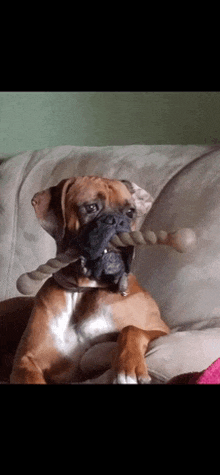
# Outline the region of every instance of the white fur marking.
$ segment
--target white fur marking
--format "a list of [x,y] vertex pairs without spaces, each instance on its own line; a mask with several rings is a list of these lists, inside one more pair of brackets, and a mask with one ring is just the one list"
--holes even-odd
[[60,352],[66,356],[71,356],[71,353],[76,349],[78,345],[78,341],[76,332],[73,325],[70,324],[73,312],[76,306],[77,301],[78,293],[66,293],[66,309],[62,311],[62,313],[53,318],[50,324],[50,329],[55,345],[59,352]]
[[121,372],[116,375],[113,381],[113,384],[138,384],[138,383],[137,379],[128,375],[127,375],[123,372]]
[[111,333],[116,331],[115,325],[112,318],[112,313],[110,305],[106,305],[101,307],[101,309],[82,323],[79,329],[81,336],[86,340],[94,338]]
[[50,330],[55,346],[60,353],[71,359],[72,358],[77,359],[91,344],[91,340],[92,340],[103,335],[103,339],[106,340],[106,334],[114,333],[116,330],[112,317],[111,307],[106,305],[102,307],[99,311],[78,325],[74,323],[73,319],[74,317],[74,313],[78,299],[81,298],[81,294],[66,292],[66,307],[60,314],[53,318],[50,324]]

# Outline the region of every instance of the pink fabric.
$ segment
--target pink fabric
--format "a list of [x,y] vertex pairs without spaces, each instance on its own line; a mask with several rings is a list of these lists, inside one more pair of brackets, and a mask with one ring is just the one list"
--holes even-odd
[[197,378],[196,384],[220,384],[220,358],[219,358],[211,364],[201,375],[198,379]]

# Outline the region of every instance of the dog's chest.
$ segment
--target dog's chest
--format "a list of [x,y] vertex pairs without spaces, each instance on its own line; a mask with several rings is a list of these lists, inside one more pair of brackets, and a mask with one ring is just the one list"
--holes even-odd
[[81,297],[81,294],[68,292],[66,294],[66,306],[58,315],[54,316],[50,323],[50,332],[55,347],[59,353],[68,358],[76,360],[81,357],[84,352],[91,346],[97,342],[109,340],[115,334],[116,330],[110,305],[102,305],[95,311],[91,313],[88,317],[77,323],[77,305]]

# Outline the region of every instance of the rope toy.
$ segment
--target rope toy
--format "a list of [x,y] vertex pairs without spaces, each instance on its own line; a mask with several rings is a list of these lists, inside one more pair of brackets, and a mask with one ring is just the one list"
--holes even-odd
[[[196,244],[196,236],[193,230],[188,228],[183,228],[173,233],[168,233],[165,231],[161,231],[156,234],[150,230],[143,233],[139,231],[126,232],[116,235],[111,239],[110,244],[112,248],[116,247],[137,246],[142,246],[160,244],[171,246],[179,252],[184,253],[193,250]],[[73,256],[65,254],[59,254],[54,258],[50,259],[44,264],[39,266],[36,270],[22,274],[17,280],[17,288],[19,292],[25,295],[34,295],[39,289],[42,281],[46,279],[51,275],[57,272],[71,263],[75,262],[83,256]]]

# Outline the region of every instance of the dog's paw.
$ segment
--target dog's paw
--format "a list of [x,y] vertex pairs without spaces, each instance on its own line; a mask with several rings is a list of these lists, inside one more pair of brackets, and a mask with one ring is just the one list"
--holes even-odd
[[114,365],[113,364],[114,373],[113,384],[148,384],[151,382],[151,378],[148,373],[147,366],[144,359],[142,355],[132,354],[127,352],[123,352],[123,354],[119,355],[115,358]]
[[151,378],[148,374],[146,377],[141,377],[131,376],[124,373],[117,373],[113,379],[113,384],[150,384],[151,382]]

